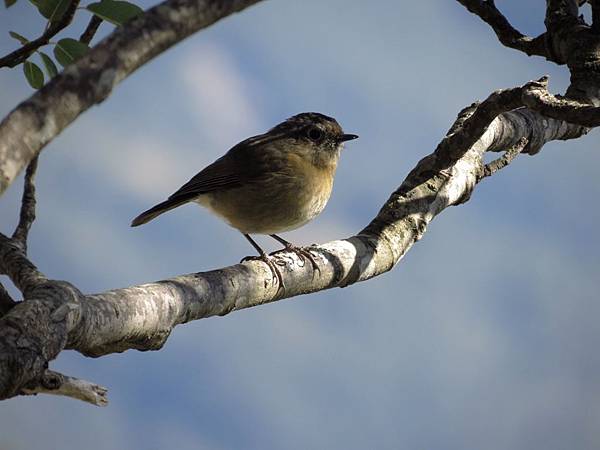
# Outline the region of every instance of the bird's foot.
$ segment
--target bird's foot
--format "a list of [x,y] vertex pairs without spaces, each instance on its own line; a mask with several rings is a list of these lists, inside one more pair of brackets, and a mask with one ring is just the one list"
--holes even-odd
[[305,259],[310,261],[311,265],[312,265],[313,271],[318,271],[320,275],[320,269],[312,254],[308,249],[301,247],[296,246],[288,242],[283,249],[273,252],[269,255],[275,255],[279,253],[284,252],[290,251],[296,253],[301,259]]
[[270,259],[268,255],[264,253],[258,256],[247,256],[243,258],[240,262],[241,263],[248,261],[257,261],[255,260],[261,261],[267,264],[271,270],[272,274],[272,280],[277,280],[278,286],[278,291],[285,291],[285,286],[281,272],[275,263]]

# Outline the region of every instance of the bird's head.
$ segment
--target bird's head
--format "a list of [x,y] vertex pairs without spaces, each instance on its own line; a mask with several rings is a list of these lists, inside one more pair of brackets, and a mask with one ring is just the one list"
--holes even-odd
[[289,150],[299,153],[302,157],[310,159],[312,163],[318,166],[325,166],[336,165],[341,151],[345,142],[359,137],[357,135],[344,133],[340,125],[334,118],[316,112],[305,112],[293,116],[273,128],[269,133],[285,135],[285,139],[289,144]]

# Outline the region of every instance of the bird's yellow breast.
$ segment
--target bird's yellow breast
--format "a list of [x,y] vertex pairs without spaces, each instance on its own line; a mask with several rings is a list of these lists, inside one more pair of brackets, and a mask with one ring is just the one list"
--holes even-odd
[[275,172],[269,173],[257,180],[237,188],[203,195],[197,201],[225,219],[230,225],[244,233],[273,234],[298,228],[316,217],[324,208],[331,194],[336,165],[317,166],[301,155],[290,153],[286,159],[286,167]]

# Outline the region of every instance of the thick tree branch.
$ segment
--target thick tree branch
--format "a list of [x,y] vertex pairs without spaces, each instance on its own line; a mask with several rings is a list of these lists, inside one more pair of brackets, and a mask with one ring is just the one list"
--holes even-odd
[[545,38],[544,34],[534,38],[524,35],[514,28],[500,11],[496,7],[493,1],[489,0],[457,0],[472,13],[478,16],[488,24],[493,30],[501,43],[507,47],[522,51],[529,56],[535,55],[544,57],[551,60],[546,49]]
[[1,282],[0,285],[0,317],[6,314],[11,308],[17,304],[12,298]]
[[600,126],[600,107],[588,104],[583,104],[573,100],[558,98],[547,91],[544,85],[534,86],[524,93],[524,104],[545,116],[583,126],[590,127],[595,127]]
[[569,65],[572,71],[572,63],[580,59],[576,56],[577,48],[581,45],[586,46],[582,41],[583,35],[589,31],[584,25],[579,16],[579,4],[578,0],[547,0],[546,13],[544,22],[547,30],[546,35],[546,47],[553,60],[560,64],[565,64]]
[[40,150],[83,112],[93,105],[105,100],[116,85],[142,65],[193,33],[209,26],[220,19],[256,3],[261,0],[167,0],[117,29],[76,62],[68,67],[28,99],[16,107],[0,124],[0,196],[19,173]]
[[72,0],[72,1],[65,13],[58,21],[49,23],[50,25],[39,38],[33,40],[24,45],[20,48],[1,58],[0,59],[0,68],[5,67],[14,67],[24,61],[34,52],[42,46],[48,44],[51,39],[70,24],[73,18],[79,4],[79,0]]
[[[309,248],[317,265],[317,270],[293,252],[278,253],[274,258],[280,269],[286,289],[279,289],[268,265],[260,261],[251,261],[214,271],[184,275],[167,280],[86,296],[66,282],[50,281],[40,283],[26,295],[26,300],[13,307],[0,321],[0,399],[18,395],[26,384],[38,378],[48,363],[63,349],[73,349],[89,356],[99,356],[129,349],[154,350],[162,346],[175,326],[193,320],[218,315],[294,296],[336,287],[342,287],[374,277],[391,269],[423,234],[433,218],[447,207],[464,202],[485,173],[482,155],[487,151],[504,151],[526,139],[529,153],[536,153],[548,140],[577,138],[586,132],[586,128],[547,118],[525,107],[495,116],[504,110],[522,106],[523,92],[543,82],[538,80],[522,87],[494,93],[485,102],[462,111],[451,132],[434,153],[421,160],[368,226],[356,236]],[[20,249],[12,248],[14,265],[30,263]],[[11,244],[0,240],[0,268],[7,265],[5,248]],[[23,348],[23,335],[33,344]],[[512,157],[512,149],[503,157],[507,160]],[[440,170],[440,161],[451,163]]]
[[[522,87],[500,90],[493,93],[484,101],[470,106],[462,111],[450,131],[437,147],[434,153],[436,160],[435,170],[442,170],[464,155],[484,133],[497,117],[512,110],[518,110],[503,117],[505,121],[511,119],[513,115],[518,114],[531,115],[536,113],[545,115],[552,110],[548,116],[562,121],[571,122],[575,127],[574,132],[580,135],[585,133],[584,126],[595,126],[593,121],[598,121],[596,125],[600,124],[600,108],[582,104],[573,101],[559,100],[547,92],[548,77],[544,76],[538,80],[527,83]],[[526,152],[532,154],[538,151],[542,145],[531,139]],[[487,149],[494,151],[514,146],[516,142],[506,146],[505,142],[501,147]],[[517,111],[524,106],[529,106],[529,110]]]
[[[129,349],[152,350],[161,348],[175,325],[320,290],[345,286],[368,279],[390,270],[425,232],[429,223],[446,208],[466,201],[478,182],[506,165],[521,151],[534,155],[550,140],[576,138],[588,132],[585,126],[543,116],[540,111],[548,109],[546,79],[519,88],[497,91],[483,102],[463,110],[449,133],[432,154],[420,161],[367,227],[357,235],[311,248],[317,269],[293,252],[282,252],[273,258],[279,266],[286,289],[279,289],[268,265],[260,261],[253,261],[209,272],[184,275],[167,280],[85,296],[69,283],[46,279],[28,259],[23,248],[15,241],[0,234],[0,271],[7,274],[24,295],[24,301],[12,306],[0,321],[0,399],[26,392],[42,392],[48,363],[64,349],[73,349],[89,356],[97,356]],[[194,31],[257,1],[169,0],[116,31],[76,64],[71,66],[30,99],[17,107],[0,125],[0,193],[13,181],[16,175],[40,149],[89,106],[103,100],[117,83],[142,64]],[[562,53],[560,34],[571,20],[559,20],[559,9],[573,2],[548,0],[549,31]],[[587,104],[568,109],[551,101],[551,109],[558,117],[582,118],[573,111]],[[504,151],[505,155],[486,166],[482,161],[485,151]],[[508,36],[512,33],[497,17],[491,17],[495,24]],[[594,99],[594,91],[582,91],[581,99]]]
[[545,23],[547,30],[552,33],[564,30],[580,24],[579,15],[579,4],[577,0],[547,0]]
[[34,179],[38,163],[38,158],[37,156],[32,159],[27,168],[24,181],[24,188],[22,198],[22,202],[19,222],[12,236],[13,240],[21,245],[25,253],[27,252],[27,242],[28,234],[32,224],[35,219],[35,212],[36,204]]
[[[488,150],[505,150],[522,141],[519,137],[513,142],[515,134],[530,141],[529,147],[534,154],[549,140],[578,137],[585,133],[585,128],[545,118],[534,112],[524,109],[495,116],[489,111],[515,106],[513,92],[509,95],[493,94],[470,115],[447,141],[456,147],[445,144],[420,162],[368,226],[356,236],[310,248],[318,267],[317,271],[294,253],[280,253],[275,258],[280,267],[286,290],[279,290],[268,266],[258,260],[210,272],[186,275],[159,282],[88,296],[81,306],[80,320],[76,339],[69,340],[68,347],[93,356],[134,348],[146,350],[160,348],[175,325],[205,317],[226,314],[233,311],[293,296],[335,287],[342,287],[374,277],[391,269],[423,234],[429,222],[446,207],[463,202],[483,174],[482,154]],[[459,158],[440,172],[439,160],[444,152]],[[529,83],[518,89],[520,94],[533,84]],[[140,330],[139,317],[144,317],[144,330]],[[482,133],[472,141],[476,127]]]
[[[44,278],[32,280],[25,286],[21,286],[23,279],[22,272],[28,273],[33,265],[20,252],[20,248],[9,240],[0,240],[0,264],[12,264],[8,274],[24,295],[24,300],[13,306],[0,320],[0,398],[7,398],[17,395],[25,388],[33,388],[43,375],[50,361],[57,357],[67,344],[69,330],[73,329],[77,314],[78,305],[83,296],[78,290],[68,283],[60,281],[49,281]],[[14,258],[7,258],[6,247],[12,252]]]
[[97,406],[104,406],[108,405],[107,390],[105,387],[83,380],[61,374],[47,369],[37,381],[30,387],[23,388],[22,393],[25,395],[35,395],[41,393],[69,397],[87,402]]

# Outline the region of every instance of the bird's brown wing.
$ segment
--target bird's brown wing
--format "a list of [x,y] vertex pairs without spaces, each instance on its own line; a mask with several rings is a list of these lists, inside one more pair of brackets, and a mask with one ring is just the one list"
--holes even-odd
[[172,209],[194,200],[200,195],[216,191],[234,188],[255,180],[270,170],[278,170],[278,162],[269,157],[269,153],[265,153],[262,145],[271,140],[279,139],[281,135],[272,133],[265,135],[261,135],[249,138],[233,147],[223,156],[197,174],[166,200],[137,216],[132,222],[132,226],[139,226]]
[[197,174],[168,198],[171,199],[195,196],[213,191],[231,188],[239,186],[247,177],[247,170],[238,163],[235,158],[231,158],[228,153],[204,169]]
[[262,151],[264,143],[281,137],[277,135],[260,135],[246,139],[232,148],[223,156],[197,174],[178,190],[170,196],[169,200],[189,198],[214,191],[234,188],[254,180],[272,168],[272,163],[278,164],[272,160],[269,165],[268,156]]

